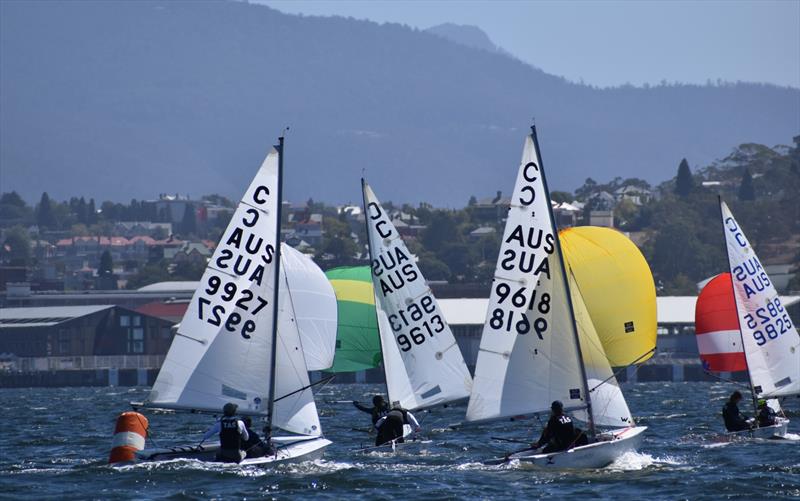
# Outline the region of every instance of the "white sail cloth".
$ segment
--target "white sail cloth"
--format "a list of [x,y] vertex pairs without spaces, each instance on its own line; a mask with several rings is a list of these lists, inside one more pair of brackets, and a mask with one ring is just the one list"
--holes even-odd
[[569,310],[568,296],[547,195],[540,167],[541,163],[532,136],[526,139],[497,263],[477,361],[475,377],[466,417],[467,421],[484,421],[549,410],[552,401],[561,400],[568,411],[586,407],[583,380],[575,337],[575,328]]
[[363,182],[365,213],[369,236],[373,283],[379,322],[379,328],[390,402],[411,410],[433,406],[467,398],[470,393],[472,380],[459,348],[438,304],[407,247],[370,187]]
[[[267,415],[271,371],[272,331],[277,222],[279,153],[274,147],[267,156],[236,210],[206,270],[185,314],[146,404],[166,408],[220,411],[225,403],[236,402],[241,413]],[[291,303],[280,299],[276,378],[276,398],[309,385],[302,346]],[[321,432],[311,389],[305,389],[275,404],[273,424],[289,431],[315,435]]]
[[[761,263],[726,204],[721,201],[721,213],[734,292],[742,338],[748,369],[755,394],[760,398],[776,397],[800,394],[800,337]],[[771,401],[770,405],[775,408],[778,401]]]

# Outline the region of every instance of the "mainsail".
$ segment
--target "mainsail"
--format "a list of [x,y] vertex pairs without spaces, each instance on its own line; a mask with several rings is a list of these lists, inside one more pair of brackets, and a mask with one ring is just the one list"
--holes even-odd
[[552,401],[561,399],[567,411],[586,408],[589,402],[577,342],[577,335],[556,233],[540,158],[533,134],[526,138],[497,263],[477,361],[475,377],[466,417],[467,421],[485,421],[548,410]]
[[379,367],[382,359],[380,342],[376,320],[374,295],[370,267],[365,265],[356,267],[342,267],[328,270],[326,274],[335,291],[338,305],[338,325],[335,357],[331,372],[337,373],[359,371]]
[[390,403],[409,409],[423,408],[467,398],[470,394],[471,378],[459,348],[438,304],[407,247],[370,187],[363,181],[363,191],[376,307]]
[[559,235],[566,263],[579,286],[588,311],[610,364],[617,367],[646,362],[655,351],[657,330],[655,284],[648,264],[635,244],[619,231],[609,228],[582,226],[561,230]]
[[720,200],[721,214],[737,311],[746,359],[754,394],[760,398],[787,396],[800,393],[800,337],[788,313],[782,304],[772,283],[746,237],[725,203]]
[[717,275],[703,287],[696,301],[695,316],[695,331],[698,350],[704,370],[715,372],[732,372],[748,370],[743,349],[742,337],[739,327],[739,320],[732,285],[730,272]]
[[302,346],[292,303],[284,293],[278,302],[278,344],[274,347],[272,341],[277,249],[279,150],[272,148],[239,204],[206,269],[181,323],[146,404],[155,407],[219,412],[226,402],[235,402],[243,414],[269,415],[269,393],[271,382],[271,362],[274,348],[278,362],[275,372],[276,401],[273,424],[289,431],[316,435],[321,433],[312,393],[308,388],[283,399],[279,397],[307,387],[309,383]]

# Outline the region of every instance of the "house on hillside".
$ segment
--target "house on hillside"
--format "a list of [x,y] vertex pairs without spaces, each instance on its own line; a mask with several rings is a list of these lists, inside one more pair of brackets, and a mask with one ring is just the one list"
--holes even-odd
[[500,223],[506,219],[511,202],[510,197],[502,197],[502,191],[498,190],[494,197],[480,199],[474,204],[469,207],[472,217],[476,222],[492,224]]

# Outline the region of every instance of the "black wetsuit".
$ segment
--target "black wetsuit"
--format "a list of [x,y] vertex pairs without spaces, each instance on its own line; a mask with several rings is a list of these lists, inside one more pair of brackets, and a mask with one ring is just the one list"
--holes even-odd
[[407,410],[400,408],[394,408],[386,414],[384,421],[378,429],[375,445],[379,446],[392,441],[396,443],[404,443],[403,434],[403,429],[405,424],[410,424]]
[[561,451],[569,449],[575,446],[577,441],[576,430],[570,417],[563,414],[559,416],[551,416],[535,446],[546,445],[542,453],[547,453]]
[[269,453],[270,447],[262,441],[258,434],[253,430],[247,426],[248,437],[249,436],[248,440],[242,442],[242,446],[248,458],[263,457]]
[[750,425],[745,418],[740,412],[737,404],[729,400],[724,406],[722,412],[723,419],[727,430],[733,432],[750,429]]
[[374,425],[381,417],[385,416],[389,412],[389,408],[385,404],[381,407],[368,407],[361,404],[353,400],[353,405],[358,409],[364,412],[371,414],[372,424]]
[[768,405],[764,405],[760,410],[757,417],[759,426],[762,427],[772,426],[776,424],[777,420],[777,416],[774,410]]

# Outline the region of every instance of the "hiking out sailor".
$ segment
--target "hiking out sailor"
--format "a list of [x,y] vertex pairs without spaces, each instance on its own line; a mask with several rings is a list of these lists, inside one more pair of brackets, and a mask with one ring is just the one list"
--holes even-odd
[[373,403],[373,407],[368,407],[361,404],[357,401],[353,401],[353,405],[358,409],[364,412],[371,414],[372,424],[375,425],[380,418],[386,416],[389,411],[388,405],[381,395],[375,395],[372,400]]
[[241,462],[245,457],[245,452],[242,445],[249,440],[249,435],[247,430],[243,421],[236,416],[238,406],[233,403],[226,403],[223,407],[223,417],[218,420],[204,435],[200,443],[201,444],[206,440],[214,435],[219,434],[220,442],[220,447],[215,460],[222,462]]
[[265,441],[261,439],[257,433],[252,428],[252,420],[248,415],[242,419],[249,438],[242,442],[242,446],[246,454],[246,458],[252,458],[261,457],[274,454],[274,449],[269,440]]
[[738,431],[747,430],[751,428],[750,422],[739,412],[738,404],[742,399],[742,394],[738,390],[733,392],[723,407],[722,414],[727,431],[735,432]]
[[775,411],[768,405],[766,399],[758,399],[758,408],[757,421],[759,427],[766,427],[775,425],[777,422],[777,415]]
[[532,448],[538,448],[544,446],[543,453],[549,453],[567,450],[577,446],[588,444],[588,438],[584,432],[574,426],[572,420],[568,415],[564,414],[562,402],[557,400],[551,403],[551,415],[538,441],[531,444]]
[[379,418],[375,424],[375,428],[377,431],[377,435],[375,445],[379,446],[393,441],[396,443],[404,443],[404,434],[403,429],[406,424],[410,425],[417,434],[421,429],[417,420],[411,412],[399,407],[391,409],[385,416]]

